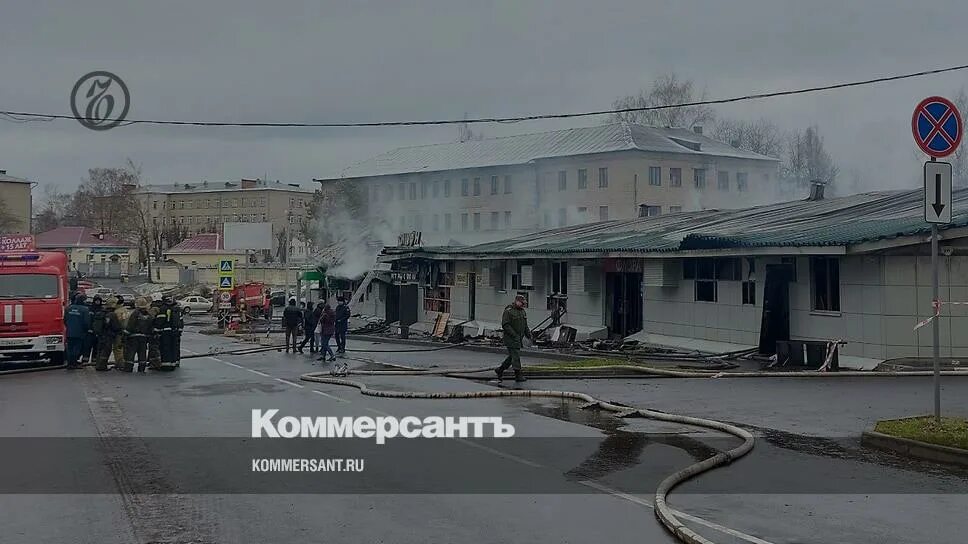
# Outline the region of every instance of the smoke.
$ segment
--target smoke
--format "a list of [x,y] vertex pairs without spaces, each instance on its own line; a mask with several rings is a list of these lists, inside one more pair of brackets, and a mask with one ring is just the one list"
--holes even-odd
[[387,245],[395,245],[397,240],[396,233],[381,217],[371,220],[364,213],[360,213],[348,206],[331,206],[321,214],[313,228],[316,245],[322,249],[318,261],[327,268],[327,275],[338,278],[355,279],[361,277],[372,268],[382,248]]

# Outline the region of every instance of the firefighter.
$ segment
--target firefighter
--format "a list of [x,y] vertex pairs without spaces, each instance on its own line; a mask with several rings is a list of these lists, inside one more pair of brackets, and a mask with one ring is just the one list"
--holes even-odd
[[148,340],[152,333],[152,321],[149,315],[149,302],[143,297],[139,297],[135,303],[135,308],[130,314],[126,323],[125,330],[127,334],[127,350],[123,370],[131,373],[133,371],[135,358],[138,362],[139,372],[143,372],[147,362]]
[[79,293],[74,296],[73,302],[65,312],[64,319],[66,330],[66,349],[67,369],[72,370],[80,367],[79,361],[91,324],[90,308],[85,304],[86,295]]
[[160,362],[166,364],[177,364],[180,358],[180,338],[183,325],[182,313],[180,308],[170,295],[165,295],[162,299],[159,309],[159,314],[163,314],[164,322],[164,327],[158,332],[159,336],[159,346]]
[[93,324],[96,324],[98,319],[101,321],[100,332],[96,332],[98,340],[98,346],[96,360],[95,369],[99,371],[108,371],[108,361],[115,343],[115,339],[119,337],[121,332],[121,322],[116,313],[117,303],[114,298],[109,298],[104,305],[100,313],[95,315]]
[[[169,322],[167,318],[167,314],[162,309],[162,304],[161,300],[153,300],[150,304],[148,311],[151,324],[151,330],[148,339],[148,357],[149,367],[154,370],[161,369],[161,351],[160,341],[161,335],[167,328],[170,332]],[[139,364],[139,372],[143,372],[142,368]]]
[[[98,338],[100,327],[97,332],[92,328],[88,334],[85,346],[82,352],[80,361],[83,365],[86,362],[93,364],[98,352]],[[103,298],[96,294],[91,301],[89,308],[91,316],[91,322],[93,328],[94,325],[94,317],[103,313]]]
[[127,321],[129,313],[125,306],[123,297],[117,294],[116,299],[116,304],[115,315],[118,321],[119,327],[119,332],[115,337],[113,345],[113,352],[115,368],[120,370],[123,366],[126,360],[125,353],[125,345],[126,341],[124,327]]

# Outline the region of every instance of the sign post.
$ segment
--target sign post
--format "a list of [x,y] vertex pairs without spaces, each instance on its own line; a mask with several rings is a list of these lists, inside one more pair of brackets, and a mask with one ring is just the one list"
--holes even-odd
[[946,157],[957,150],[963,134],[963,125],[960,113],[952,102],[942,97],[932,96],[923,100],[916,106],[912,118],[912,133],[919,148],[931,158],[924,165],[924,203],[925,221],[931,224],[932,302],[934,317],[932,324],[933,341],[934,411],[936,423],[940,423],[941,414],[940,391],[940,318],[941,304],[939,293],[938,224],[950,224],[952,214],[951,205],[952,169],[950,163],[937,162],[938,157]]

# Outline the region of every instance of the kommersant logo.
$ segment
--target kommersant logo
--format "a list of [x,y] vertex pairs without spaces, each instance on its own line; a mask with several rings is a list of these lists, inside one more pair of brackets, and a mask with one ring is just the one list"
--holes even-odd
[[384,444],[386,440],[398,437],[407,438],[508,438],[514,436],[516,430],[512,424],[503,422],[502,417],[448,417],[430,416],[422,419],[414,416],[408,416],[400,419],[391,416],[381,417],[307,417],[284,416],[276,419],[279,409],[260,410],[255,408],[252,412],[252,438],[374,438],[377,444]]

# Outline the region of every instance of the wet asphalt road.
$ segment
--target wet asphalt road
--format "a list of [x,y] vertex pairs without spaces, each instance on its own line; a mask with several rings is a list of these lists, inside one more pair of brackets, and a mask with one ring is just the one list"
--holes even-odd
[[[653,517],[650,491],[661,477],[716,449],[736,444],[714,433],[642,420],[615,420],[561,401],[504,399],[408,401],[360,396],[354,389],[297,381],[300,374],[322,367],[307,357],[273,352],[250,355],[223,355],[185,360],[174,373],[138,375],[58,371],[2,378],[0,385],[0,441],[5,437],[100,437],[98,449],[73,455],[72,470],[115,484],[120,494],[15,495],[9,484],[0,497],[2,542],[299,542],[323,540],[337,542],[674,542]],[[924,412],[930,400],[929,380],[838,380],[645,380],[534,380],[529,386],[584,391],[603,398],[666,411],[728,420],[750,426],[760,437],[754,452],[734,465],[693,481],[671,495],[670,504],[692,516],[686,523],[717,542],[963,542],[963,513],[968,505],[968,479],[963,472],[863,451],[855,438],[874,418]],[[273,408],[292,415],[463,415],[500,416],[515,425],[519,436],[542,437],[562,450],[478,448],[467,470],[476,474],[482,468],[529,482],[550,477],[568,489],[560,493],[477,494],[196,494],[148,496],[142,492],[178,492],[178,484],[167,483],[175,468],[171,459],[154,459],[158,444],[152,437],[246,437],[250,431],[250,410]],[[442,352],[353,354],[394,364],[480,367],[500,361],[499,355],[447,350]],[[365,378],[372,387],[403,390],[460,391],[490,388],[490,384],[443,378]],[[372,472],[417,481],[429,459],[401,457],[398,466],[374,467]],[[968,413],[968,380],[946,381],[944,404],[954,412]],[[226,340],[187,333],[183,345],[187,354],[230,344]],[[211,442],[197,444],[203,468],[212,462]],[[394,345],[352,342],[350,348],[386,350]],[[111,436],[146,437],[132,443],[115,444]]]

